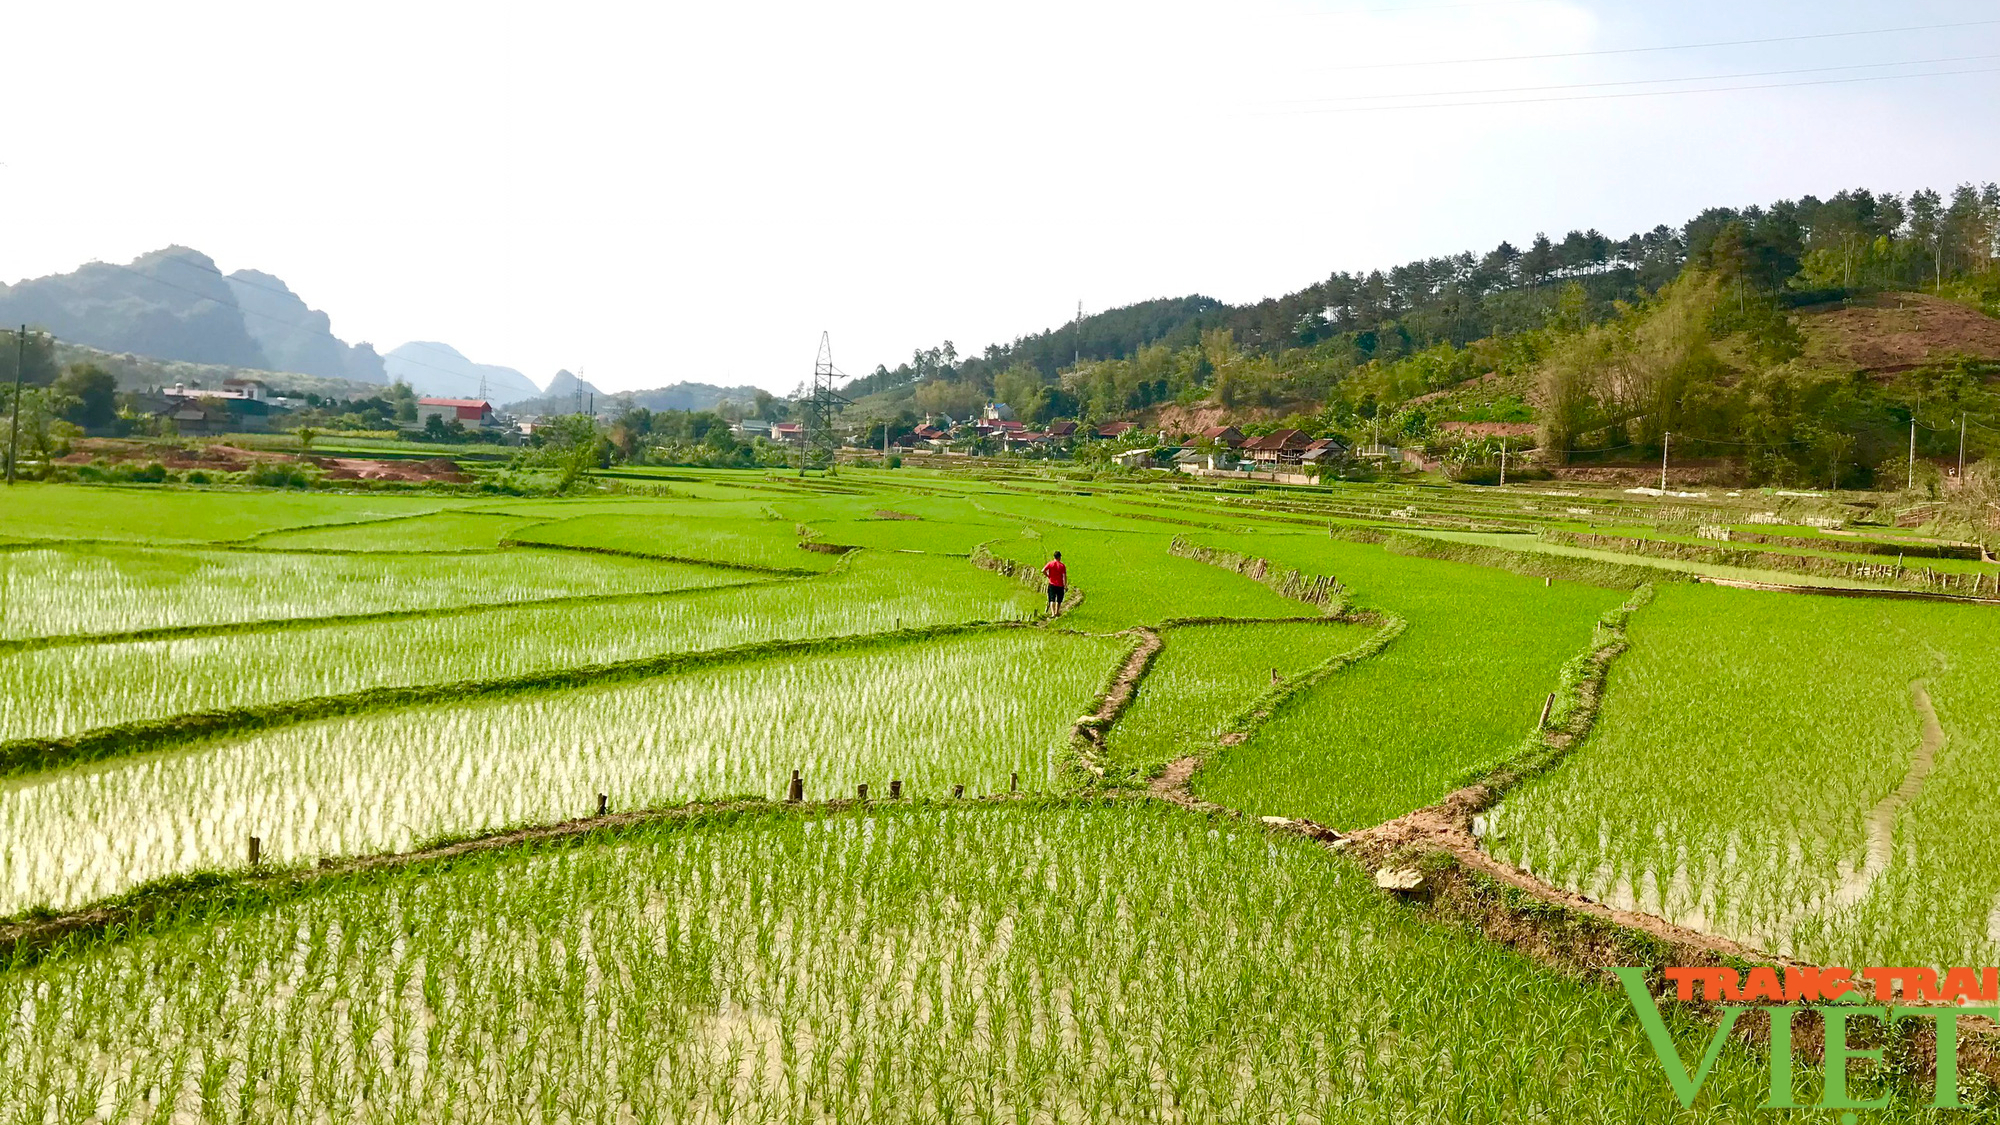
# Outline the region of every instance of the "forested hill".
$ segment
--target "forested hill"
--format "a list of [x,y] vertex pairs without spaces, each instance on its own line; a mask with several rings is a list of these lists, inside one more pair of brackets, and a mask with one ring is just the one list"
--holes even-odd
[[[1662,225],[1617,240],[1589,229],[1358,274],[1341,272],[1295,293],[1237,307],[1202,297],[1158,300],[1114,310],[962,358],[947,344],[849,385],[875,408],[960,415],[996,397],[1028,419],[1130,417],[1172,404],[1251,419],[1282,419],[1324,432],[1381,434],[1424,443],[1455,410],[1470,420],[1539,421],[1561,415],[1560,457],[1646,451],[1684,395],[1713,448],[1820,448],[1806,431],[1862,430],[1844,456],[1865,475],[1879,451],[1874,432],[1899,414],[1906,426],[1914,393],[1887,385],[1950,359],[1991,360],[1978,329],[1939,336],[1937,348],[1904,342],[1925,355],[1899,374],[1844,360],[1811,314],[1843,301],[1867,303],[1875,295],[1919,290],[1989,315],[2000,310],[2000,274],[1995,268],[2000,186],[1896,194],[1857,189],[1754,206],[1708,208],[1677,226]],[[1590,377],[1566,390],[1543,378],[1558,359]],[[1836,395],[1828,378],[1869,374],[1870,386]],[[1483,394],[1438,393],[1484,375]],[[1560,391],[1572,397],[1552,412],[1546,395]],[[1775,464],[1802,460],[1792,451],[1766,457]],[[1942,409],[1933,390],[1922,409]]]

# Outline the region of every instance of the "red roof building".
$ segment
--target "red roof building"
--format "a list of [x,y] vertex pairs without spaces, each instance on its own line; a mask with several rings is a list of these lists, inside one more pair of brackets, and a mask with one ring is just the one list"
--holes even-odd
[[1121,436],[1131,430],[1137,428],[1137,424],[1129,421],[1115,421],[1099,427],[1097,431],[1097,436],[1105,438],[1115,438]]
[[417,406],[420,423],[428,422],[429,417],[436,416],[444,420],[455,419],[469,425],[493,425],[493,408],[488,400],[478,399],[439,398],[424,397],[417,400]]
[[1059,421],[1050,423],[1046,430],[1047,435],[1054,438],[1062,438],[1071,437],[1076,433],[1077,425],[1074,421]]
[[1231,425],[1208,427],[1201,432],[1200,437],[1232,449],[1242,447],[1245,439],[1239,430]]

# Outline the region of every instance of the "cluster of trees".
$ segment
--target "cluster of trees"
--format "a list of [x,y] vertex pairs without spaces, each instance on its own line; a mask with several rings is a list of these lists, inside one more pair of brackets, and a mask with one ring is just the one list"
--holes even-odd
[[1838,290],[1930,287],[1941,291],[1947,278],[1981,274],[1993,265],[1996,234],[2000,234],[2000,185],[1960,185],[1947,197],[1928,189],[1903,196],[1860,189],[1841,192],[1824,201],[1810,195],[1796,201],[1780,201],[1767,208],[1715,208],[1704,211],[1686,226],[1689,260],[1766,293],[1789,289],[1809,300]]
[[[89,362],[63,366],[56,358],[53,338],[31,331],[23,341],[17,332],[3,332],[0,341],[0,425],[13,427],[17,418],[22,459],[45,463],[66,451],[68,441],[88,430],[115,430],[123,420],[115,377]],[[0,447],[0,460],[8,454]]]
[[[1541,445],[1555,460],[1657,456],[1667,431],[1689,454],[1736,457],[1767,479],[1865,484],[1917,414],[1920,447],[1928,423],[1942,434],[1950,410],[1980,416],[1982,367],[1974,363],[1875,381],[1817,371],[1804,361],[1794,308],[1880,289],[1924,289],[2000,311],[2000,186],[1967,184],[1948,192],[1876,193],[1863,188],[1739,208],[1709,208],[1678,227],[1659,226],[1618,239],[1587,229],[1364,273],[1338,273],[1292,294],[1238,307],[1197,296],[1149,302],[1096,315],[965,358],[948,342],[848,385],[850,395],[871,395],[883,407],[964,418],[986,401],[1007,401],[1031,425],[1069,416],[1091,423],[1174,401],[1283,413],[1288,423],[1354,440],[1436,441],[1435,410],[1423,397],[1481,375],[1536,375]],[[1516,397],[1478,420],[1526,421],[1529,405]]]
[[781,466],[787,463],[788,451],[761,439],[742,440],[732,431],[732,421],[719,411],[654,410],[631,406],[604,425],[590,415],[570,415],[549,419],[531,435],[521,459],[527,465],[550,465],[607,468],[615,464],[691,465],[711,467]]
[[1756,208],[1707,210],[1685,229],[1690,261],[1676,279],[1642,301],[1619,305],[1610,317],[1578,325],[1553,340],[1536,372],[1540,448],[1547,460],[1652,457],[1671,447],[1681,457],[1740,460],[1754,479],[1833,487],[1900,484],[1910,478],[1909,443],[1913,428],[1919,457],[1956,455],[1962,426],[1973,457],[1986,452],[1990,424],[2000,424],[2000,399],[1987,386],[2000,364],[1962,356],[1886,377],[1830,368],[1807,359],[1795,309],[1811,302],[1882,289],[1926,289],[2000,311],[2000,186],[1961,185],[1948,196],[1926,190],[1902,197],[1859,190]]
[[364,398],[342,399],[309,393],[302,396],[306,404],[305,408],[294,412],[290,420],[293,424],[325,431],[350,431],[354,432],[394,430],[416,421],[418,415],[415,391],[407,384],[399,382],[390,385],[380,394]]

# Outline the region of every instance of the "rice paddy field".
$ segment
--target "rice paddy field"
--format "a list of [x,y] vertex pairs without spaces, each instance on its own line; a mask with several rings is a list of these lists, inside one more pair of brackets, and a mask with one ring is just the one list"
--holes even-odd
[[728,585],[749,580],[745,572],[717,567],[651,564],[629,558],[561,551],[514,551],[502,553],[377,556],[90,545],[0,552],[0,638],[18,640],[299,618],[352,616],[616,594],[645,593]]
[[1795,600],[1705,586],[1666,588],[1634,625],[1634,649],[1612,669],[1598,731],[1563,770],[1537,779],[1500,805],[1485,838],[1493,852],[1565,886],[1818,964],[1984,964],[2000,954],[2000,869],[1993,864],[1994,803],[1990,795],[2000,737],[2000,666],[1988,607],[1820,598]]
[[[2000,811],[1991,778],[2000,740],[2000,605],[1873,596],[1866,578],[1813,577],[1848,597],[1719,587],[1708,580],[1797,584],[1800,573],[1657,555],[1712,543],[1837,563],[1898,542],[1957,552],[1916,530],[1847,526],[1819,501],[1387,485],[1289,487],[971,467],[951,471],[845,469],[835,476],[649,468],[577,498],[25,484],[0,495],[0,1122],[183,1122],[1773,1122],[1834,1120],[1815,1056],[1796,1059],[1793,1108],[1772,1108],[1769,1039],[1716,1032],[1716,1010],[1666,1001],[1651,1033],[1606,965],[1667,966],[1657,932],[1820,965],[1982,966],[2000,960]],[[1374,855],[1365,841],[1476,781],[1487,785],[1465,853],[1516,880],[1507,890],[1442,852]],[[1930,1108],[1926,1064],[1852,1065],[1849,1095],[1890,1098],[1863,1121],[1963,1121],[1995,1113],[2000,1095],[1968,1069],[1967,1110]],[[1067,612],[1047,614],[1038,569],[1058,549],[1071,569]],[[1653,931],[1575,917],[1567,893],[1646,917]],[[1678,1097],[1658,1051],[1708,1067],[1692,1100]],[[1422,872],[1417,893],[1377,886],[1393,865]],[[1564,541],[1604,527],[1633,552]]]

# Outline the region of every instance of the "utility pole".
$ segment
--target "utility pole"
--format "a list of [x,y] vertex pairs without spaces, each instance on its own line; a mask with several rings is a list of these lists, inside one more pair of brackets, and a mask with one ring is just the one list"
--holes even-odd
[[25,343],[27,326],[22,324],[17,334],[17,365],[13,393],[12,413],[6,470],[6,485],[11,486],[15,483],[18,442],[18,429],[23,377],[25,366]]
[[1913,414],[1911,421],[1909,449],[1908,474],[1906,485],[1906,491],[1914,491],[1914,448],[1917,424]]
[[1500,447],[1500,470],[1499,485],[1504,487],[1505,481],[1506,461],[1507,449],[1504,437]]
[[1966,416],[1962,411],[1961,420],[1961,429],[1958,456],[1957,476],[1962,486],[1964,479],[1964,457],[1966,426]]
[[1668,459],[1671,437],[1671,432],[1663,432],[1663,447],[1661,484],[1660,488],[1663,496],[1667,490]]

